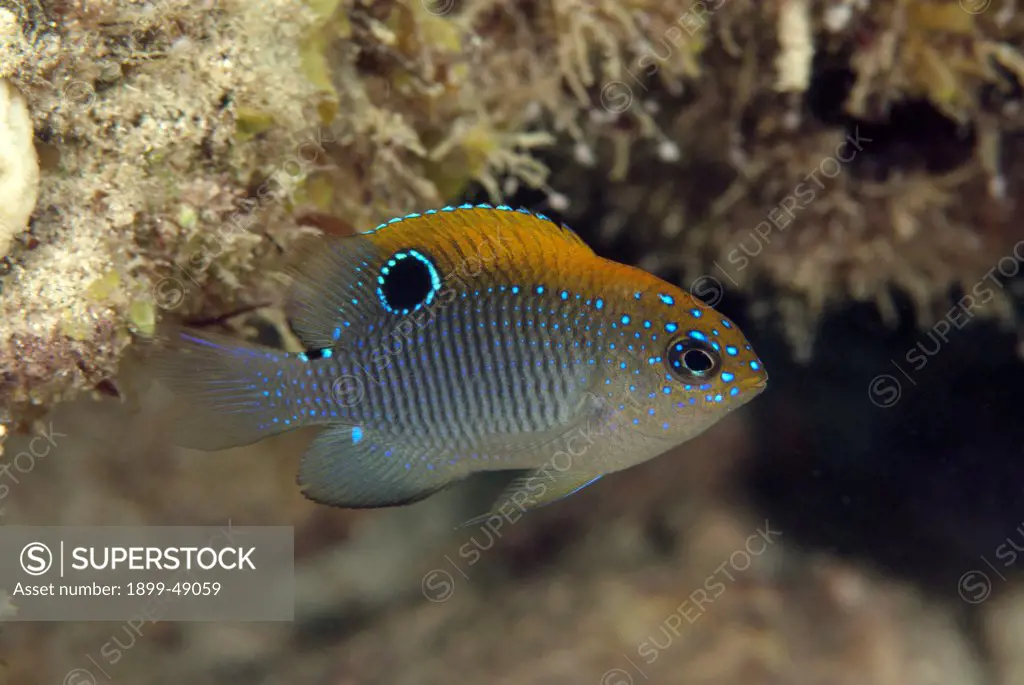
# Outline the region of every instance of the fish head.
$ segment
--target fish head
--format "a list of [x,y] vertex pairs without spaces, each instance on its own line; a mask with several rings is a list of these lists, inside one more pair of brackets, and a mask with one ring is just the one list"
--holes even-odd
[[619,329],[626,320],[632,324],[626,332],[628,360],[619,362],[627,401],[619,404],[633,406],[629,418],[623,425],[659,441],[679,444],[702,432],[732,411],[752,400],[766,389],[768,377],[764,365],[739,327],[725,316],[688,293],[659,281],[656,289],[635,293],[633,314],[616,315]]

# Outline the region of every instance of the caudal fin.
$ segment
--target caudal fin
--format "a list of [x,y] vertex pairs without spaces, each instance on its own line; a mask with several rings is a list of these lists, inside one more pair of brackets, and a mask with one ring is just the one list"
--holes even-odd
[[250,444],[267,437],[287,431],[309,422],[293,416],[288,385],[301,362],[285,352],[244,342],[224,335],[170,327],[164,331],[148,363],[160,381],[173,392],[177,400],[172,430],[175,442],[181,446],[212,451]]

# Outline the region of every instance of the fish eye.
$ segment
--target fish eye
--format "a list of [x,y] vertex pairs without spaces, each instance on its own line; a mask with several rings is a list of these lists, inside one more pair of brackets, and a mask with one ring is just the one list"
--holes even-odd
[[709,378],[715,375],[721,367],[721,357],[711,346],[704,342],[693,339],[678,339],[670,342],[665,358],[669,371],[676,377],[684,381]]

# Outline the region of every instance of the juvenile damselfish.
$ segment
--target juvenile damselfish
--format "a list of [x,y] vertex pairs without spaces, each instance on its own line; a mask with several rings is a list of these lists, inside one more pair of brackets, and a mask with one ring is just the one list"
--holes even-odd
[[644,462],[693,437],[764,390],[768,378],[762,363],[735,324],[688,293],[641,270],[600,258],[575,234],[542,215],[505,206],[461,205],[392,219],[371,232],[350,237],[314,239],[296,258],[288,314],[307,352],[293,354],[210,333],[177,329],[154,362],[164,381],[182,398],[186,413],[177,431],[183,445],[209,451],[239,446],[304,426],[325,425],[303,458],[298,480],[306,496],[321,503],[351,508],[396,506],[418,501],[478,471],[520,471],[495,507],[535,508],[577,491],[604,475]]

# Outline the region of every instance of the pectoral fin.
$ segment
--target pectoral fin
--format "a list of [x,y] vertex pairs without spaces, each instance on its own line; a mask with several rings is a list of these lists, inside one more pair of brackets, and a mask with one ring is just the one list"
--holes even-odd
[[604,474],[590,472],[586,473],[575,471],[561,473],[547,466],[516,478],[505,488],[488,513],[470,519],[458,527],[464,527],[481,523],[494,516],[502,516],[516,510],[525,511],[538,508],[572,495],[600,479]]
[[375,508],[407,505],[422,500],[463,478],[465,474],[439,460],[437,455],[424,450],[407,441],[396,441],[373,430],[356,426],[331,426],[315,439],[302,460],[298,480],[305,496],[318,503],[347,508]]

